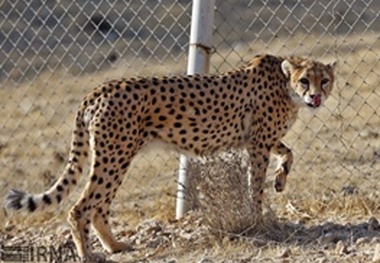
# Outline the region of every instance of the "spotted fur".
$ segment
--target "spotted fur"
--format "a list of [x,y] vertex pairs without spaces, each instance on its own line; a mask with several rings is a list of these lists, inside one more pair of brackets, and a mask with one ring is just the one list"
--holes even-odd
[[252,175],[250,177],[255,203],[252,208],[253,213],[260,213],[263,194],[263,185],[271,151],[279,160],[275,185],[276,191],[282,191],[293,160],[292,152],[281,141],[296,119],[300,107],[318,108],[329,97],[334,81],[334,64],[324,64],[304,57],[278,57],[264,54],[256,57],[244,66],[219,75],[204,75],[139,78],[124,79],[111,81],[100,86],[84,98],[76,116],[70,153],[66,169],[53,187],[41,194],[30,194],[17,190],[10,190],[6,202],[8,208],[33,212],[57,205],[67,197],[77,183],[90,150],[92,158],[89,179],[82,195],[69,214],[69,221],[72,227],[72,234],[79,254],[85,261],[92,262],[105,259],[101,254],[91,252],[89,240],[90,224],[105,248],[112,253],[131,249],[127,244],[116,240],[112,234],[108,218],[110,212],[109,207],[123,179],[134,156],[144,147],[157,140],[171,145],[188,153],[204,156],[232,148],[246,148],[250,155]]

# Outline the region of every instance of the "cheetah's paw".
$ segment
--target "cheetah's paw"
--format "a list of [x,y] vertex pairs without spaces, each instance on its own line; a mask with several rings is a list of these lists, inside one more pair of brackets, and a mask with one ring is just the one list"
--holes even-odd
[[282,192],[284,190],[286,183],[287,174],[286,174],[284,169],[282,166],[275,171],[275,182],[274,187],[277,192]]

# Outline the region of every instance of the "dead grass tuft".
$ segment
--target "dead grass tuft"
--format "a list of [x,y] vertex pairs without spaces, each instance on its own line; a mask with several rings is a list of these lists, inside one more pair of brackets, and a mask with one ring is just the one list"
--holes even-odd
[[275,230],[278,226],[274,213],[265,205],[265,214],[255,213],[254,208],[254,198],[249,194],[248,175],[249,170],[248,157],[244,153],[231,151],[230,152],[218,155],[203,161],[196,161],[191,163],[188,168],[188,175],[191,176],[189,191],[189,200],[192,208],[200,210],[204,216],[204,221],[211,231],[218,236],[232,235],[245,236],[254,234],[259,235],[264,233],[273,232],[268,229]]

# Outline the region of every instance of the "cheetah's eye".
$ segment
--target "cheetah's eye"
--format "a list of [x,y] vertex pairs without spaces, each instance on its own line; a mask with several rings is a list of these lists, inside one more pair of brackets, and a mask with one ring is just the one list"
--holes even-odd
[[323,86],[327,84],[330,80],[326,78],[324,78],[323,80],[322,78],[321,85],[322,86]]
[[309,80],[306,78],[301,78],[299,81],[301,84],[308,87],[309,85]]

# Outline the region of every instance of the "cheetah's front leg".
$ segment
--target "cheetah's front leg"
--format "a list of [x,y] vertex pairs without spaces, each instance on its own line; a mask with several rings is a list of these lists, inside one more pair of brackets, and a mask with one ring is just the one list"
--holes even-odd
[[264,185],[266,177],[266,172],[269,162],[269,158],[270,152],[263,148],[258,147],[250,145],[247,149],[250,155],[251,169],[248,180],[250,198],[252,199],[252,208],[254,214],[261,215],[263,208],[262,206],[264,197]]
[[293,155],[290,149],[286,146],[280,141],[278,141],[272,148],[271,150],[273,154],[277,157],[278,163],[277,170],[276,168],[275,174],[276,178],[275,179],[275,184],[274,186],[277,192],[280,192],[284,190],[288,173],[289,173],[291,166],[293,162]]

